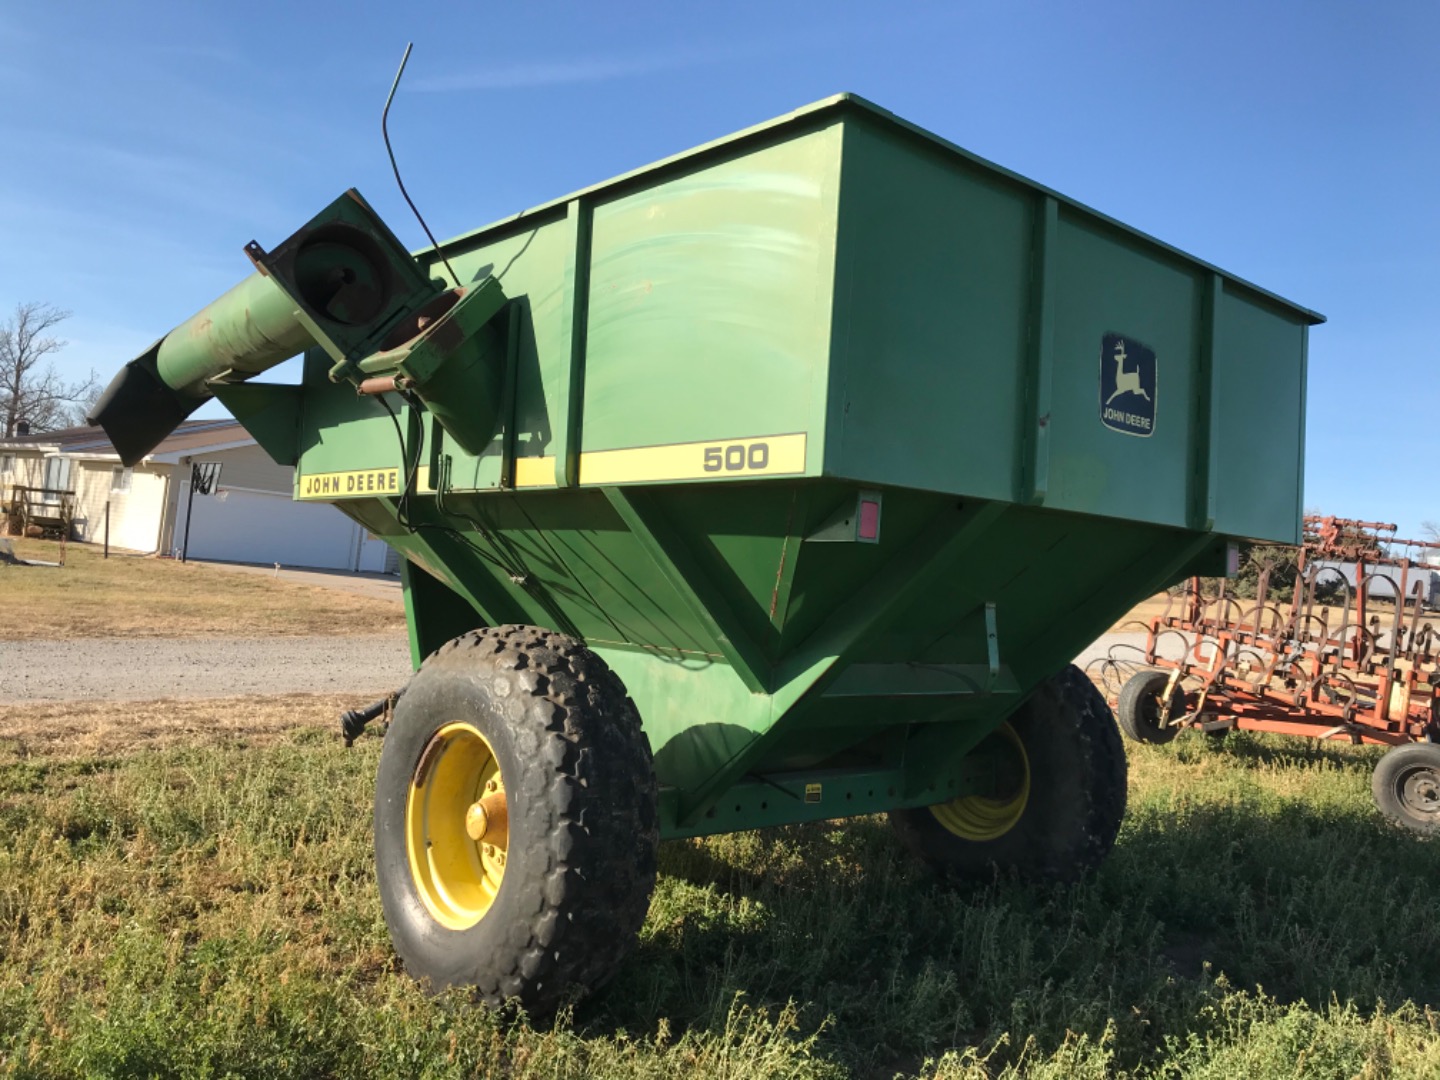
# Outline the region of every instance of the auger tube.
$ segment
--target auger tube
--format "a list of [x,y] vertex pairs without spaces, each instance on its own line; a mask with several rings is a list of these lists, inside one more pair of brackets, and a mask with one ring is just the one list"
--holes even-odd
[[292,300],[263,273],[251,275],[170,332],[118,372],[87,419],[103,428],[127,466],[139,461],[212,395],[208,383],[218,378],[247,379],[305,350],[314,340],[296,316]]

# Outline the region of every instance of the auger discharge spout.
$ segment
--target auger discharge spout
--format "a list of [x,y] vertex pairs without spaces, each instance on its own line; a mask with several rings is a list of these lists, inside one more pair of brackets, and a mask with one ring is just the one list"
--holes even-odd
[[246,393],[236,386],[307,349],[317,348],[330,357],[329,382],[349,382],[363,395],[395,393],[428,411],[459,446],[477,455],[489,445],[498,424],[506,349],[491,322],[507,301],[498,281],[486,272],[464,285],[431,278],[428,268],[414,258],[353,188],[269,253],[253,240],[244,250],[257,271],[163,337],[117,373],[87,419],[104,429],[125,465],[138,463],[211,396],[219,396],[229,406]]

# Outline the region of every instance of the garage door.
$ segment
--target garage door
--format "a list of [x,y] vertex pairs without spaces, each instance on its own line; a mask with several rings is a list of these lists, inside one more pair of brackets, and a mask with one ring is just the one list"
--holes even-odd
[[[386,548],[383,542],[369,538],[365,531],[330,505],[296,502],[287,495],[224,487],[216,495],[195,497],[188,544],[188,558],[348,570],[383,570]],[[181,519],[174,535],[177,548],[184,541],[185,513],[188,491],[181,489]]]

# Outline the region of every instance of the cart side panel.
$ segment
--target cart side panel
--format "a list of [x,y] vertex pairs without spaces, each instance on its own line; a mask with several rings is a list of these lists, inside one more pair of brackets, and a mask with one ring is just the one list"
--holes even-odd
[[[835,124],[659,180],[594,207],[585,342],[582,444],[584,452],[807,432],[824,386],[834,268],[840,125]],[[817,464],[820,446],[812,439]]]
[[1298,528],[1306,326],[1318,317],[1264,296],[1235,278],[1023,179],[871,115],[850,113],[845,123],[826,475],[880,485],[897,485],[1234,536],[1293,542]]
[[1017,483],[1015,454],[1024,389],[1033,199],[1023,185],[861,115],[846,121],[842,189],[839,285],[834,325],[835,387],[827,472],[849,478],[1009,500]]
[[[1195,431],[1194,396],[1200,348],[1202,274],[1166,251],[1068,210],[1060,211],[1054,312],[1055,332],[1049,437],[1049,489],[1043,502],[1049,507],[1184,527],[1188,522],[1191,442]],[[1138,374],[1139,364],[1154,364],[1139,392],[1114,385],[1117,355],[1126,374]],[[1142,422],[1110,421],[1128,430],[1106,426],[1106,410],[1117,410]]]
[[1218,477],[1214,492],[1216,527],[1233,535],[1297,544],[1301,542],[1300,521],[1303,510],[1303,473],[1305,365],[1308,326],[1259,299],[1228,288],[1218,308],[1216,406],[1225,420],[1213,453]]

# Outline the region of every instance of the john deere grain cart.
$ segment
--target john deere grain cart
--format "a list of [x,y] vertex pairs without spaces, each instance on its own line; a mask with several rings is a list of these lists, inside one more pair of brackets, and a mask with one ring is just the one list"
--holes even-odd
[[[1113,844],[1125,807],[1125,759],[1106,703],[1068,661],[1136,601],[1192,573],[1223,574],[1234,538],[1298,542],[1307,328],[1320,317],[973,156],[853,96],[837,97],[411,255],[353,190],[272,249],[246,247],[256,272],[120,371],[95,413],[126,461],[135,461],[213,394],[279,463],[295,466],[295,498],[330,502],[401,552],[414,674],[384,739],[373,817],[379,885],[395,947],[414,976],[543,1009],[608,977],[631,946],[645,914],[660,840],[885,811],[900,843],[945,872],[1067,879],[1096,866]],[[303,351],[303,384],[276,386],[251,377]]]

